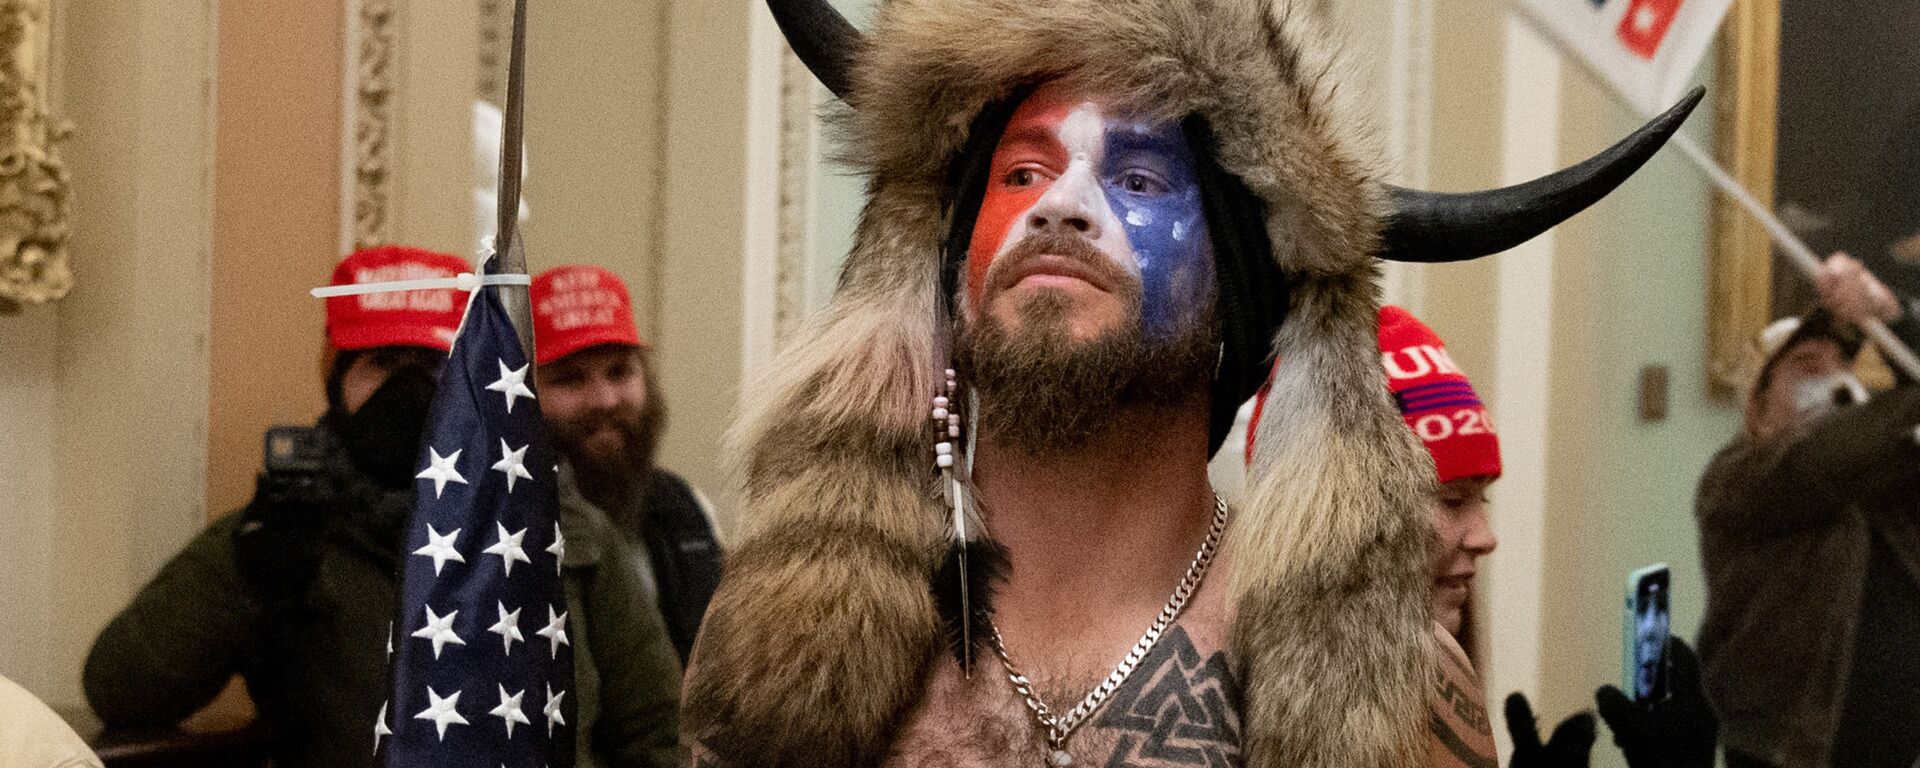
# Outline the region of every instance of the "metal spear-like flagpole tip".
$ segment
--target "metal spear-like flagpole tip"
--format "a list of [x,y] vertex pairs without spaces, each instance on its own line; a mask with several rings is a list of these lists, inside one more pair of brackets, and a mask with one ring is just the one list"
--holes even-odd
[[[498,184],[495,253],[486,269],[492,274],[528,274],[524,245],[517,229],[520,204],[523,157],[525,38],[526,30],[526,0],[515,0],[507,85],[507,102],[504,109]],[[534,357],[533,326],[527,289],[519,286],[501,286],[494,289],[512,321],[528,358]]]

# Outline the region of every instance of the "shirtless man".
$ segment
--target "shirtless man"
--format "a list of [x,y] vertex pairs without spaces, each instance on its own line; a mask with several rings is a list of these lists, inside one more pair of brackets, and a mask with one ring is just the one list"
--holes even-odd
[[[1605,193],[1583,174],[1550,178],[1548,199],[1508,190],[1439,199],[1399,189],[1393,205],[1408,206],[1383,229],[1380,190],[1342,148],[1320,32],[1306,9],[1263,0],[890,1],[866,42],[823,2],[794,0],[773,5],[802,58],[854,107],[851,128],[872,194],[833,304],[799,334],[751,394],[733,445],[745,472],[747,530],[695,645],[682,720],[701,764],[732,766],[1425,766],[1437,660],[1429,606],[1432,467],[1388,398],[1375,343],[1374,258],[1474,258],[1528,236]],[[1204,465],[1278,353],[1282,360],[1244,503],[1228,509],[1208,486]],[[1662,123],[1619,156],[1636,159],[1661,142]],[[1507,215],[1555,211],[1518,225]]]

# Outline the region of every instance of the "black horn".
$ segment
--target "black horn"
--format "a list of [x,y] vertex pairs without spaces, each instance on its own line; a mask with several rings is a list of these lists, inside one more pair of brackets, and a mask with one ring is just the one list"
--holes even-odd
[[1470,260],[1510,249],[1546,231],[1603,198],[1628,178],[1659,150],[1691,113],[1703,96],[1704,90],[1696,87],[1686,98],[1612,147],[1577,165],[1520,185],[1473,193],[1435,193],[1387,186],[1392,210],[1385,223],[1380,258],[1392,261],[1434,263]]
[[852,65],[854,52],[859,46],[860,32],[826,0],[767,0],[771,12],[783,34],[796,54],[821,82],[838,97],[845,98],[852,86]]

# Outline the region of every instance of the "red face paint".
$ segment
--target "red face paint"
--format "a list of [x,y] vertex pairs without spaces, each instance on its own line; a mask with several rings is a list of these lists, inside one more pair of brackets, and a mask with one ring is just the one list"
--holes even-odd
[[1067,168],[1069,157],[1058,130],[1074,105],[1053,89],[1044,89],[1023,103],[1013,114],[992,159],[987,186],[969,246],[967,276],[968,306],[978,312],[989,268],[1011,232]]

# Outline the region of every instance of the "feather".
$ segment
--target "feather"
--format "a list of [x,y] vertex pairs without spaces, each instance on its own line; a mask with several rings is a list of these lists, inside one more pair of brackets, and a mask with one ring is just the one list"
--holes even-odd
[[950,648],[963,667],[967,667],[991,634],[989,620],[993,593],[998,583],[1005,579],[1009,565],[1004,549],[991,539],[979,538],[969,541],[954,540],[931,582],[936,609],[947,632]]

